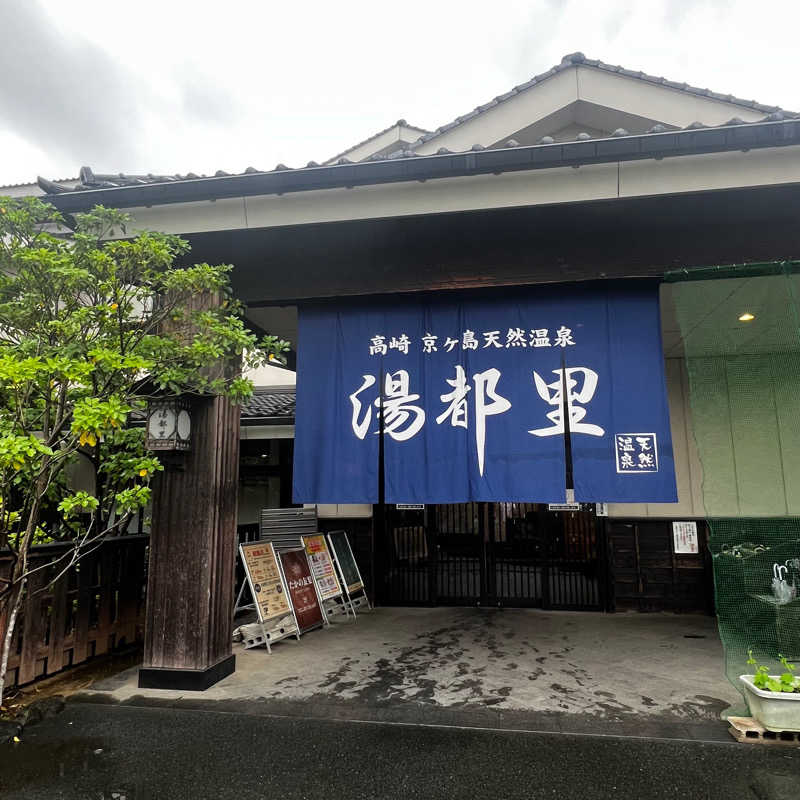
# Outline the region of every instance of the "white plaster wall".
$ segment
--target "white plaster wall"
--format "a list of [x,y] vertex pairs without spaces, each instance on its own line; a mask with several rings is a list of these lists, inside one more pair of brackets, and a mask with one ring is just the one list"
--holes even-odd
[[487,147],[497,142],[502,142],[521,130],[576,101],[582,101],[662,123],[672,127],[684,128],[696,120],[710,126],[723,124],[735,116],[748,123],[762,120],[765,114],[747,107],[706,97],[586,66],[574,66],[543,81],[485,111],[481,114],[415,148],[416,152],[425,155],[435,153],[441,146],[455,151],[466,150],[477,143]]
[[244,371],[244,376],[252,380],[256,388],[266,388],[280,386],[292,386],[296,385],[296,374],[294,371],[266,364],[256,369],[248,370]]
[[468,150],[472,145],[477,143],[487,146],[510,136],[538,120],[555,112],[578,99],[575,67],[562,72],[506,101],[415,148],[415,152],[424,155],[435,153],[441,146],[456,151]]
[[[358,518],[368,518],[372,517],[372,505],[368,504],[317,504],[318,518],[333,519]],[[305,507],[313,507],[314,504],[305,504]]]
[[764,118],[765,113],[742,106],[647,82],[639,79],[586,67],[579,67],[577,71],[578,97],[583,100],[611,108],[618,109],[670,125],[683,128],[696,121],[709,125],[721,125],[736,116],[746,122],[754,122]]

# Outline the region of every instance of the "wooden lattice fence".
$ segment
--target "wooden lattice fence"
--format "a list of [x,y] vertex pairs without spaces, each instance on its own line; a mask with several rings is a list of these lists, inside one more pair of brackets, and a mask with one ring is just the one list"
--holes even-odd
[[[24,685],[118,648],[142,640],[144,622],[148,535],[110,537],[52,583],[53,579],[63,568],[63,564],[38,570],[30,576],[13,640],[6,685],[10,687]],[[50,544],[31,548],[31,566],[36,567],[51,563],[69,548],[62,544]],[[7,578],[11,569],[11,558],[0,550],[0,576]]]

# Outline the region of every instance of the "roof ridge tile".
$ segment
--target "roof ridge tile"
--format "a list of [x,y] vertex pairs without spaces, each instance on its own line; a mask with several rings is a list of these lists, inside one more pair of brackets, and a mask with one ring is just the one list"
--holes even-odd
[[779,106],[765,105],[753,100],[746,100],[730,94],[717,93],[707,88],[694,87],[685,82],[671,81],[662,76],[654,76],[639,70],[631,70],[618,65],[612,65],[597,59],[590,59],[579,51],[564,56],[559,63],[543,73],[536,75],[528,81],[516,85],[508,92],[498,95],[487,103],[477,106],[476,110],[460,116],[451,122],[440,126],[435,131],[424,134],[418,138],[414,144],[426,143],[437,136],[489,110],[550,77],[573,67],[584,66],[618,74],[703,97],[708,97],[768,114],[782,110]]

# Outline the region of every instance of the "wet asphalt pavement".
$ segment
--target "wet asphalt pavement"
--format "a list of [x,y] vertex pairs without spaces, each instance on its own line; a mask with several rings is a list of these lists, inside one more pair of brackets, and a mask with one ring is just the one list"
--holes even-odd
[[0,797],[4,799],[113,800],[232,798],[327,798],[425,798],[616,798],[707,798],[779,800],[800,798],[800,747],[671,740],[656,740],[568,734],[433,727],[338,720],[284,718],[203,711],[75,703],[56,717],[26,729],[21,743],[0,746]]

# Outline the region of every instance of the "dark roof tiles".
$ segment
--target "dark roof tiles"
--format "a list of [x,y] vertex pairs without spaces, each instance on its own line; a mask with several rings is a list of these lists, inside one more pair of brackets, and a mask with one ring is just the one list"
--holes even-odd
[[346,154],[379,137],[396,127],[406,127],[422,133],[429,133],[426,129],[421,128],[417,126],[409,125],[406,120],[401,118],[392,124],[350,147],[336,155],[326,163],[339,163],[341,158]]
[[[38,185],[46,194],[53,195],[64,193],[137,186],[150,184],[182,182],[203,179],[207,177],[193,173],[183,175],[105,175],[93,174],[87,167],[88,173],[82,177],[82,182],[73,187],[61,184],[41,177],[37,178]],[[421,154],[409,148],[403,148],[387,154],[377,154],[368,158],[369,162],[378,162],[422,158]],[[761,122],[777,122],[795,120],[800,116],[786,112],[777,112],[766,117]],[[453,151],[445,147],[438,148],[435,155],[452,155],[461,152],[478,152],[488,148],[476,142],[465,151]],[[226,173],[220,170],[215,177],[235,177],[239,175],[263,175],[271,173],[248,167],[243,173]],[[318,163],[311,161],[305,167],[298,170],[279,164],[272,172],[290,171],[301,172],[305,169],[321,168]],[[662,134],[671,129],[659,122],[647,130],[646,134]],[[600,138],[621,138],[637,135],[628,133],[625,129],[619,128],[612,133]],[[737,118],[733,118],[719,127],[747,126],[760,123],[746,123]],[[537,140],[536,145],[551,145],[557,143],[552,136],[546,135]],[[686,131],[705,129],[710,127],[699,122],[695,122],[686,127]],[[333,165],[327,168],[346,165],[356,165],[351,159],[341,158]],[[594,139],[591,135],[582,131],[576,137],[575,141],[585,141]],[[514,139],[506,141],[504,146],[508,148],[521,146]]]
[[256,391],[249,399],[242,404],[241,411],[241,417],[243,421],[250,420],[278,418],[293,418],[295,413],[296,395],[294,389],[279,388],[281,389]]

